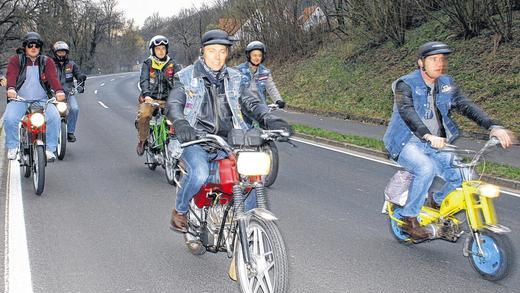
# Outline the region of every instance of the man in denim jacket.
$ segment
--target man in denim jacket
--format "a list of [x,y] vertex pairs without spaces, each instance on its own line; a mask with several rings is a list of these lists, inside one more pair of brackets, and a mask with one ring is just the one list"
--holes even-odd
[[269,94],[273,102],[278,105],[279,108],[285,108],[285,103],[278,90],[275,84],[270,71],[263,63],[265,61],[267,50],[265,45],[259,41],[253,41],[246,46],[245,53],[247,61],[239,65],[237,68],[243,75],[243,80],[244,82],[252,92],[264,102],[267,103],[267,99],[266,94]]
[[446,44],[439,42],[428,42],[419,48],[418,70],[402,77],[393,83],[394,103],[392,118],[384,137],[385,146],[392,158],[414,175],[414,179],[409,189],[408,199],[403,209],[396,209],[396,213],[404,219],[403,231],[407,233],[414,239],[423,239],[429,237],[428,231],[419,225],[417,218],[425,201],[425,196],[435,176],[440,176],[445,180],[445,184],[441,190],[433,196],[432,207],[437,208],[448,193],[462,184],[462,178],[459,170],[452,166],[453,154],[437,151],[445,146],[447,142],[453,142],[459,135],[459,130],[449,114],[452,109],[471,119],[484,128],[490,130],[490,136],[495,136],[500,140],[502,147],[507,148],[512,144],[513,137],[511,133],[492,121],[489,116],[462,94],[450,76],[445,75],[448,63],[448,56],[452,51]]
[[[270,129],[284,129],[292,133],[290,125],[285,121],[270,114],[266,104],[262,102],[246,88],[242,81],[242,76],[239,71],[226,66],[226,61],[232,41],[226,32],[219,30],[212,30],[205,33],[202,37],[201,58],[194,63],[175,74],[174,87],[168,100],[168,118],[172,121],[178,140],[182,143],[197,139],[196,130],[225,137],[233,129],[247,129],[248,125],[244,120],[243,113],[256,120],[263,127]],[[193,145],[183,149],[181,159],[188,173],[182,178],[180,186],[177,191],[175,207],[172,212],[171,227],[174,231],[187,232],[187,219],[186,215],[190,199],[198,192],[209,176],[209,163],[216,158],[217,154],[209,152],[200,145]],[[254,207],[255,199],[250,195],[244,204],[246,209]]]

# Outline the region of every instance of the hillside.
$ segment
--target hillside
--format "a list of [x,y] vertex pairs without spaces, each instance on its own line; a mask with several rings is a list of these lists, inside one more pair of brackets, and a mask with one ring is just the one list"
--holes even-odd
[[[391,83],[397,78],[413,70],[416,65],[416,49],[423,43],[430,40],[446,41],[455,51],[450,57],[450,61],[448,74],[452,75],[463,90],[472,100],[505,125],[520,134],[520,42],[520,13],[515,12],[513,33],[514,41],[502,45],[494,51],[491,32],[485,32],[481,36],[468,40],[459,39],[452,35],[437,21],[431,21],[407,32],[407,44],[397,49],[388,43],[375,48],[366,48],[361,37],[341,42],[337,42],[321,49],[313,56],[297,62],[289,62],[273,68],[275,80],[282,94],[294,109],[377,123],[387,123],[391,115],[392,101]],[[455,117],[464,131],[481,131],[475,124],[468,120]]]

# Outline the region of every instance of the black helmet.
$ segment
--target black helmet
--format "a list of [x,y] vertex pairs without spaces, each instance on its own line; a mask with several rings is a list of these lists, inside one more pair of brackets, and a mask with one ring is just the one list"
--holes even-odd
[[[65,61],[68,57],[68,55],[70,51],[68,44],[63,41],[58,41],[53,45],[52,50],[55,57],[58,61]],[[65,51],[66,53],[66,55],[62,57],[63,56],[58,56],[57,53],[59,51]]]
[[202,47],[209,45],[218,44],[228,46],[232,46],[233,44],[233,40],[229,37],[228,33],[222,30],[218,29],[214,29],[204,33],[201,39],[201,43]]
[[261,63],[263,63],[266,57],[266,54],[267,50],[265,44],[259,41],[253,41],[248,44],[245,49],[246,60],[250,62],[250,53],[254,50],[259,50],[263,53]]
[[166,36],[159,35],[157,35],[153,37],[152,38],[149,42],[149,44],[150,54],[156,57],[155,54],[154,49],[156,46],[163,45],[166,47],[166,54],[168,54],[169,42],[168,38],[164,37]]
[[34,32],[28,32],[25,36],[22,43],[22,46],[25,47],[29,44],[32,43],[34,43],[38,44],[41,48],[43,45],[43,41],[41,37],[38,33]]
[[432,55],[439,54],[448,54],[452,53],[452,51],[448,46],[447,44],[440,42],[434,41],[432,42],[428,42],[419,47],[418,51],[418,55],[420,59],[422,59]]

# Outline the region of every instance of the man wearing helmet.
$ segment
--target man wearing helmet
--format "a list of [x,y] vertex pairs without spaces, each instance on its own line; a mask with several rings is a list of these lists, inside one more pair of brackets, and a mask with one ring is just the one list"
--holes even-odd
[[69,54],[70,50],[68,45],[62,41],[58,41],[53,46],[54,59],[57,69],[60,81],[66,93],[68,94],[67,101],[69,108],[69,112],[67,120],[67,141],[72,142],[76,142],[75,132],[79,111],[79,106],[75,96],[70,94],[74,86],[74,77],[79,83],[77,90],[79,94],[84,92],[84,84],[87,77],[82,73],[77,65],[74,61],[69,59]]
[[265,45],[259,41],[253,41],[247,45],[245,51],[246,61],[238,66],[238,70],[243,74],[244,83],[248,86],[252,93],[253,93],[267,104],[267,99],[266,94],[268,93],[275,104],[277,104],[279,108],[285,108],[285,103],[278,90],[273,80],[270,70],[266,68],[263,62],[265,62],[267,50]]
[[504,148],[510,147],[514,138],[512,134],[490,119],[486,113],[465,97],[450,76],[445,75],[448,63],[448,56],[452,51],[446,44],[439,42],[427,42],[418,49],[418,69],[407,75],[401,77],[392,84],[394,95],[394,108],[391,120],[383,139],[390,156],[400,165],[415,176],[409,188],[407,202],[403,208],[396,209],[397,215],[403,218],[404,223],[403,230],[415,239],[424,239],[429,237],[429,232],[418,224],[417,217],[425,201],[425,197],[435,176],[443,177],[445,184],[440,192],[434,194],[429,204],[436,209],[448,193],[462,184],[461,173],[451,165],[453,154],[436,150],[444,147],[446,143],[454,141],[459,135],[459,130],[450,116],[450,111],[454,109],[490,131],[490,135],[498,138]]
[[[29,32],[23,39],[22,48],[18,49],[19,54],[12,56],[9,60],[7,71],[7,95],[8,103],[5,111],[4,122],[4,128],[6,135],[6,146],[8,150],[8,159],[12,160],[16,159],[19,145],[18,126],[27,109],[27,103],[15,101],[10,101],[18,96],[20,96],[29,101],[34,101],[39,100],[43,106],[43,101],[52,95],[52,91],[55,91],[57,101],[65,101],[65,94],[58,78],[55,65],[52,59],[41,54],[43,42],[39,34],[34,32]],[[46,117],[46,156],[49,161],[55,160],[54,152],[56,151],[60,124],[60,116],[56,108],[53,104],[48,104],[45,113]]]
[[144,153],[144,145],[149,136],[149,122],[153,114],[152,102],[156,102],[165,107],[169,94],[173,86],[174,73],[179,69],[168,55],[169,42],[167,38],[158,34],[152,38],[149,43],[150,56],[144,61],[141,70],[140,83],[141,93],[139,99],[139,107],[136,120],[136,126],[138,130],[138,143],[136,149],[137,154],[140,156]]
[[[243,113],[258,121],[260,125],[269,129],[284,129],[292,133],[290,125],[281,119],[269,113],[267,106],[244,85],[240,72],[226,66],[226,62],[232,42],[227,33],[221,30],[212,30],[203,34],[201,42],[201,57],[193,64],[183,69],[175,75],[175,85],[168,102],[168,116],[173,122],[174,129],[178,139],[181,143],[196,139],[196,130],[221,136],[225,138],[232,129],[247,129],[248,125],[244,122]],[[187,222],[186,214],[189,201],[199,190],[209,176],[209,162],[216,158],[216,154],[208,151],[199,145],[193,145],[183,149],[181,160],[187,170],[187,174],[182,178],[181,183],[177,190],[176,204],[172,212],[171,227],[175,231],[186,232]],[[254,196],[249,196],[245,203],[245,209],[250,208],[255,204]]]

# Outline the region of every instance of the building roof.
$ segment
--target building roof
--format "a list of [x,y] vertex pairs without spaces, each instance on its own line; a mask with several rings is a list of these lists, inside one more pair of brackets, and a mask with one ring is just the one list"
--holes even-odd
[[240,28],[241,26],[240,22],[237,19],[233,18],[220,18],[219,21],[218,27],[226,32],[231,35],[235,34]]

